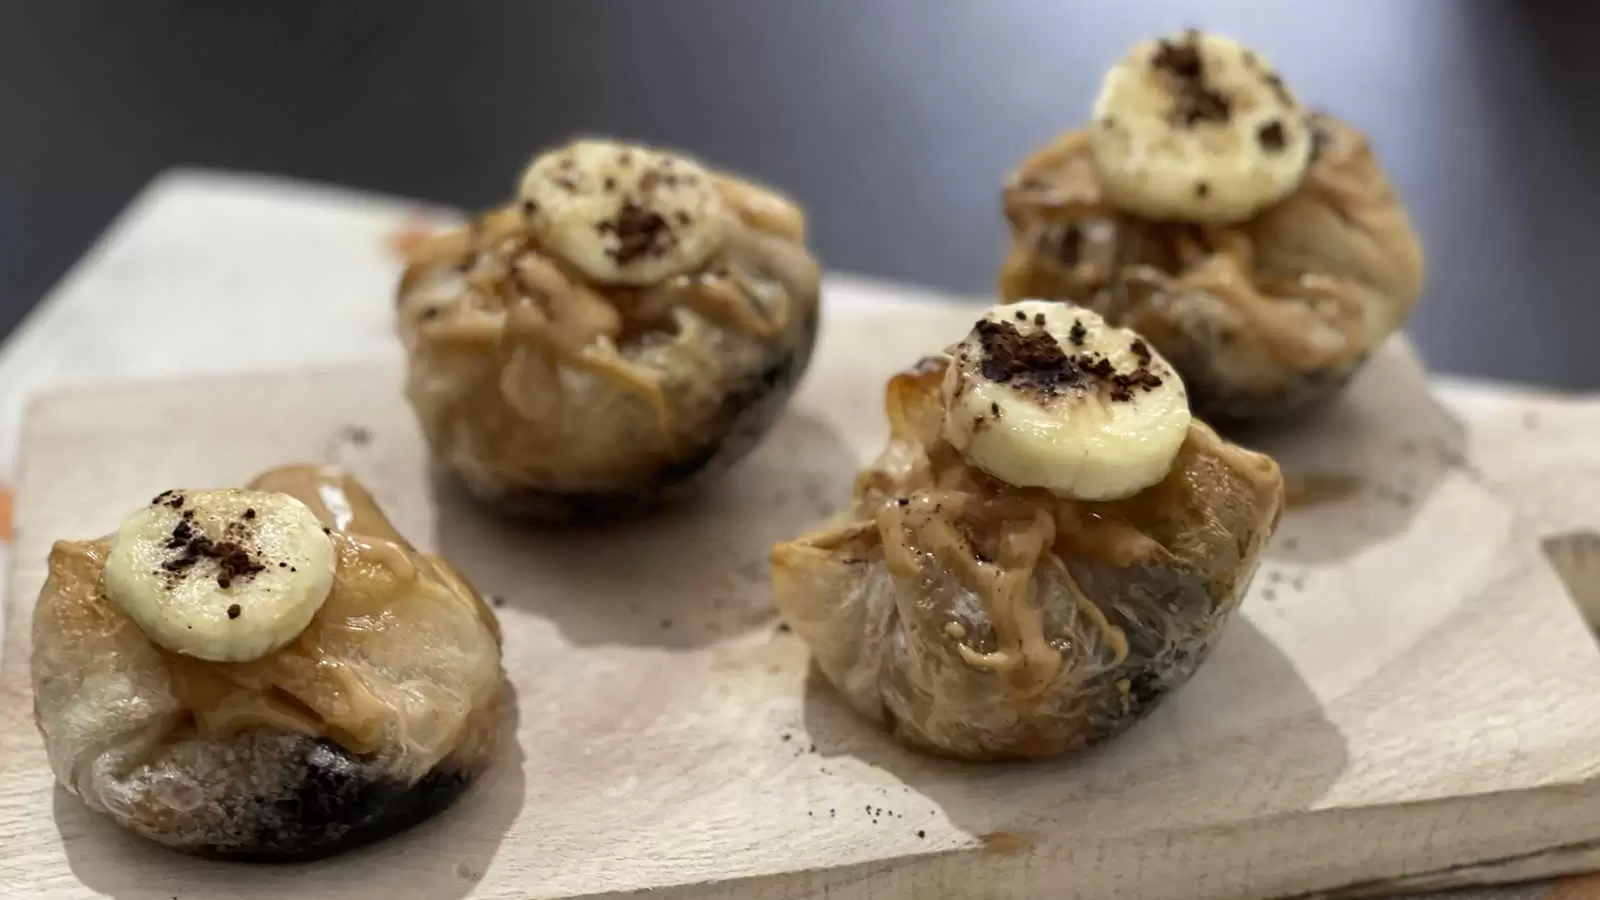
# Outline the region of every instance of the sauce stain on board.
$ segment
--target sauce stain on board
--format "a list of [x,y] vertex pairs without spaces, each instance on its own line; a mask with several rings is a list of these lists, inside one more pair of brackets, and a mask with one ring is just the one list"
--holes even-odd
[[13,532],[12,525],[13,495],[7,487],[0,485],[0,541],[9,541],[12,537]]
[[1600,874],[1591,874],[1561,880],[1553,885],[1543,900],[1600,900]]
[[1285,485],[1286,505],[1287,509],[1302,509],[1346,500],[1358,492],[1362,483],[1360,478],[1354,475],[1342,473],[1314,473],[1286,474],[1284,478]]
[[1027,835],[1006,831],[996,831],[981,836],[982,848],[984,852],[1000,856],[1018,856],[1028,851],[1033,846],[1033,842]]

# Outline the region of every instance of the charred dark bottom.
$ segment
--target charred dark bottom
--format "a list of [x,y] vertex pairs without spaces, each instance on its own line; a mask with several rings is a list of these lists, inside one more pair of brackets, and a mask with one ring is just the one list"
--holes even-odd
[[1349,383],[1365,360],[1364,356],[1353,363],[1332,368],[1297,374],[1271,390],[1247,389],[1231,385],[1204,372],[1191,370],[1185,376],[1195,414],[1213,426],[1223,429],[1233,425],[1288,421],[1313,414],[1337,396]]
[[565,491],[534,487],[511,487],[491,492],[473,491],[476,497],[499,511],[522,518],[557,523],[596,522],[624,518],[685,500],[722,476],[754,449],[781,415],[809,362],[816,329],[815,321],[797,350],[775,361],[730,391],[721,403],[720,416],[724,424],[698,452],[657,469],[637,484],[596,491]]
[[256,797],[240,806],[234,814],[250,824],[235,831],[245,837],[228,843],[211,843],[178,848],[213,859],[262,862],[303,862],[330,856],[397,834],[444,810],[460,798],[478,773],[459,770],[446,761],[413,784],[374,775],[371,767],[332,742],[307,740],[302,779],[290,789],[277,797]]

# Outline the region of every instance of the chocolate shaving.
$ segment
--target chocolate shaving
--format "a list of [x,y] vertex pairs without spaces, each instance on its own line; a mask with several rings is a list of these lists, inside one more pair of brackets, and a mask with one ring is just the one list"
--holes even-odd
[[676,236],[667,220],[658,213],[629,199],[621,208],[614,219],[597,223],[596,230],[603,234],[609,233],[616,236],[618,245],[607,252],[619,266],[626,266],[644,257],[665,255],[676,242]]
[[1075,320],[1069,331],[1068,337],[1070,342],[1077,347],[1082,347],[1086,339],[1087,330],[1081,320]]
[[1117,373],[1114,365],[1108,359],[1102,356],[1079,358],[1086,360],[1080,364],[1087,373],[1103,380],[1112,379]]
[[1286,135],[1284,125],[1280,120],[1274,119],[1261,127],[1257,133],[1258,140],[1263,149],[1269,152],[1281,152],[1286,145]]
[[1174,121],[1188,127],[1192,127],[1202,122],[1227,122],[1231,111],[1231,101],[1226,95],[1206,85],[1203,59],[1198,47],[1199,33],[1189,29],[1179,41],[1160,40],[1150,63],[1156,70],[1167,72],[1173,83],[1174,104],[1171,114]]
[[1113,375],[1109,380],[1111,384],[1110,399],[1117,402],[1126,402],[1132,400],[1134,389],[1153,390],[1163,384],[1162,379],[1147,368],[1141,367],[1130,373]]

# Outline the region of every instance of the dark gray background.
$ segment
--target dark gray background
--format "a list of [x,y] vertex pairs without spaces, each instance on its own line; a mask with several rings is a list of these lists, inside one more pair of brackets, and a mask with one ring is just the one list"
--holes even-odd
[[1017,0],[578,0],[567,2],[90,2],[0,0],[0,334],[7,332],[149,177],[176,163],[264,170],[474,207],[502,198],[531,150],[579,131],[602,132],[684,147],[714,162],[770,180],[809,204],[817,249],[832,267],[967,291],[988,290],[1003,244],[996,190],[1008,168],[1031,148],[1084,118],[1103,68],[1136,38],[1194,23],[1248,39],[1280,67],[1301,96],[1366,128],[1412,211],[1430,253],[1430,287],[1411,329],[1436,368],[1600,389],[1594,217],[1599,151],[1594,51],[1600,8],[1576,3],[1271,0],[1199,3]]

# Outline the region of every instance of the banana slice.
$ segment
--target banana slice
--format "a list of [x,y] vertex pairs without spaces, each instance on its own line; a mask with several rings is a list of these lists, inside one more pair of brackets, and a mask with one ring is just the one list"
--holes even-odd
[[1165,478],[1188,434],[1191,418],[1185,387],[1170,365],[1132,331],[1111,327],[1095,312],[1061,302],[1033,300],[991,308],[955,349],[942,386],[946,410],[943,437],[975,465],[1013,486],[1044,488],[1061,495],[1084,500],[1109,500],[1129,496]]
[[522,177],[520,195],[530,230],[537,241],[600,283],[641,285],[700,266],[722,243],[727,231],[727,208],[710,174],[694,160],[644,147],[600,140],[579,140],[535,158]]
[[1188,30],[1180,38],[1141,42],[1106,74],[1094,110],[1095,121],[1089,130],[1091,152],[1107,199],[1127,211],[1150,218],[1220,224],[1242,221],[1293,191],[1305,175],[1312,154],[1313,138],[1309,117],[1266,60],[1232,40]]
[[308,624],[329,595],[335,570],[335,550],[322,524],[305,504],[287,494],[242,490],[168,491],[124,520],[111,542],[105,570],[105,592],[153,641],[175,652],[211,661],[246,661],[259,658],[293,640]]

